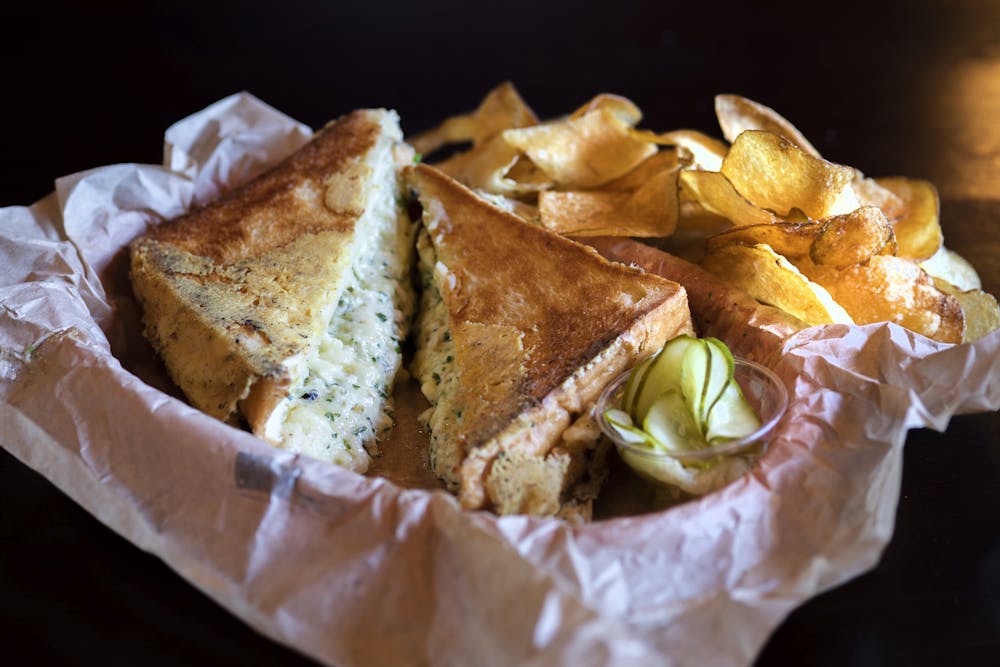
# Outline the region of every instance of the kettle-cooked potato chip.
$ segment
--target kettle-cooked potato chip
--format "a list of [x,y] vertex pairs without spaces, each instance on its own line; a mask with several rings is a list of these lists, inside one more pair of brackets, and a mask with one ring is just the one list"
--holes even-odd
[[721,171],[741,195],[756,206],[773,211],[779,216],[786,217],[795,209],[799,209],[812,219],[816,220],[852,211],[858,207],[858,202],[851,185],[854,179],[854,172],[852,168],[828,162],[810,155],[779,135],[759,130],[746,130],[735,139],[723,161]]
[[934,255],[918,265],[933,277],[942,279],[960,290],[965,291],[976,289],[981,289],[982,285],[981,279],[973,266],[962,256],[942,245]]
[[714,171],[686,170],[680,176],[681,186],[689,192],[692,198],[709,211],[727,219],[733,224],[738,226],[774,223],[778,220],[773,213],[756,206],[742,196],[722,173]]
[[[625,192],[630,192],[640,189],[651,179],[657,177],[665,171],[676,175],[680,169],[688,166],[688,159],[675,149],[666,149],[656,152],[641,162],[624,175],[601,186],[602,190]],[[677,186],[675,178],[675,187]]]
[[689,167],[693,169],[718,172],[721,168],[722,160],[728,150],[728,144],[696,130],[681,129],[659,134],[646,130],[636,129],[632,131],[638,138],[665,146],[674,146],[690,153],[691,161]]
[[512,194],[521,192],[525,189],[516,181],[506,176],[518,159],[520,153],[504,141],[501,135],[497,135],[481,144],[438,163],[434,166],[459,181],[474,189],[479,189],[498,194]]
[[851,316],[823,287],[811,281],[786,259],[765,243],[752,246],[734,245],[726,246],[707,254],[701,264],[706,269],[746,292],[762,303],[777,307],[811,325],[835,323],[853,323]]
[[892,192],[902,200],[902,216],[895,220],[894,229],[899,247],[898,256],[922,260],[930,258],[942,245],[942,232],[939,220],[939,198],[936,188],[927,181],[901,177],[875,178],[878,184]]
[[1000,327],[1000,307],[995,297],[979,289],[962,290],[955,286],[941,279],[934,278],[934,283],[941,291],[951,295],[957,299],[961,307],[964,317],[964,328],[962,342],[970,342],[976,340]]
[[539,215],[542,226],[558,233],[576,236],[606,235],[611,236],[661,237],[673,234],[678,218],[678,194],[677,175],[682,163],[676,150],[666,150],[649,157],[627,174],[607,184],[598,190],[564,191],[547,191],[539,193]]
[[867,206],[846,214],[829,218],[823,221],[820,230],[809,251],[809,256],[813,263],[841,268],[866,262],[871,256],[878,254],[896,254],[896,243],[892,226],[879,208]]
[[808,154],[818,159],[821,155],[795,126],[771,108],[744,97],[731,94],[720,94],[715,97],[715,105],[716,115],[724,136],[729,142],[733,142],[745,130],[763,130],[784,138]]
[[823,226],[822,222],[791,223],[780,222],[778,223],[749,225],[734,227],[707,238],[705,242],[707,251],[712,252],[730,245],[754,246],[760,244],[765,244],[780,255],[793,260],[808,256],[815,240],[819,237]]
[[429,154],[447,144],[470,141],[476,146],[481,145],[504,130],[534,125],[539,122],[537,116],[523,100],[511,82],[504,82],[489,92],[474,112],[449,117],[435,128],[407,139],[418,153]]
[[642,112],[631,100],[619,95],[603,93],[596,96],[586,103],[578,108],[570,115],[571,119],[581,118],[591,112],[603,109],[618,117],[621,121],[629,126],[634,126],[642,119]]
[[800,262],[796,265],[809,279],[825,287],[836,301],[860,324],[888,321],[893,322],[940,342],[962,343],[965,326],[963,311],[957,299],[939,289],[932,278],[913,261],[890,255],[875,255],[866,262],[841,268]]
[[534,164],[559,185],[580,188],[594,188],[625,174],[656,151],[654,143],[636,138],[630,131],[631,126],[621,119],[617,111],[602,107],[587,112],[580,116],[529,127],[504,131],[502,135],[511,146],[526,154]]

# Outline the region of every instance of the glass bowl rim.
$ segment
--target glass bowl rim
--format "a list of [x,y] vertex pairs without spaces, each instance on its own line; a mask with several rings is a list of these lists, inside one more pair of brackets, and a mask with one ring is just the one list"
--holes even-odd
[[619,450],[627,450],[629,454],[647,457],[651,459],[669,458],[682,462],[698,463],[740,452],[769,437],[787,411],[789,400],[788,390],[778,376],[769,368],[757,362],[740,357],[734,357],[734,365],[744,367],[764,377],[768,385],[777,388],[777,407],[772,415],[754,432],[742,438],[728,441],[722,444],[687,452],[670,452],[659,450],[655,451],[627,442],[621,438],[605,419],[605,413],[610,404],[612,397],[627,379],[634,366],[616,376],[602,391],[593,407],[593,413],[601,432],[611,440]]

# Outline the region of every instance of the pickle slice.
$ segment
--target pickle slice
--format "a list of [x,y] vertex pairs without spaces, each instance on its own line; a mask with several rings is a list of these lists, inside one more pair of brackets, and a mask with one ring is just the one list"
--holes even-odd
[[732,376],[733,362],[732,356],[721,342],[716,339],[699,339],[696,344],[686,351],[681,362],[680,379],[681,391],[702,433],[705,434],[709,412],[721,395]]
[[706,439],[710,445],[717,445],[725,441],[743,438],[757,430],[760,426],[760,420],[744,396],[736,379],[731,379],[709,413],[705,435]]
[[630,415],[635,423],[643,423],[649,408],[660,395],[669,389],[674,389],[679,386],[681,374],[681,365],[687,350],[693,346],[700,345],[699,339],[686,335],[681,335],[667,342],[658,355],[654,358],[643,379],[638,389]]
[[642,385],[650,367],[658,354],[647,359],[633,369],[629,375],[623,393],[621,400],[621,409],[625,411],[628,415],[632,415],[636,397]]
[[628,414],[621,410],[617,409],[609,409],[604,414],[605,419],[626,443],[645,445],[652,448],[656,445],[652,440],[651,436],[643,430],[634,426],[632,421]]
[[643,430],[650,435],[660,448],[672,452],[692,451],[703,445],[702,433],[679,390],[670,389],[660,395],[651,405],[643,422]]

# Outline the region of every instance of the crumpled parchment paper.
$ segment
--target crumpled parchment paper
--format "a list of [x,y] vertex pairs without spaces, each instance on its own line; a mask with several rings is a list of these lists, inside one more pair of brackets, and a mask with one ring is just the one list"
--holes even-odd
[[892,325],[811,328],[788,340],[776,369],[793,393],[790,410],[769,450],[753,472],[718,493],[661,512],[573,526],[551,519],[466,512],[447,493],[405,489],[275,449],[192,409],[174,395],[140,333],[139,315],[129,293],[124,246],[136,235],[258,172],[304,143],[311,131],[247,94],[237,94],[177,123],[167,131],[164,165],[116,164],[58,179],[54,193],[32,206],[0,208],[0,444],[113,529],[163,560],[184,578],[262,633],[327,663],[345,666],[387,664],[660,665],[749,664],[778,623],[801,602],[874,566],[891,535],[900,482],[902,448],[907,429],[925,426],[943,430],[952,414],[1000,409],[1000,331],[966,346],[940,345]]

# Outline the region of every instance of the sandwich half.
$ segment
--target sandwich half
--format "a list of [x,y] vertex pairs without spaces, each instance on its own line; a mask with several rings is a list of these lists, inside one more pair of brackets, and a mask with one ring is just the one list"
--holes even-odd
[[192,405],[221,420],[245,424],[269,443],[359,471],[366,470],[379,437],[391,427],[391,383],[401,365],[400,345],[407,332],[415,301],[410,278],[413,255],[413,226],[406,213],[399,182],[400,166],[412,160],[412,150],[404,144],[395,112],[360,109],[323,127],[304,147],[267,172],[204,207],[159,226],[130,245],[132,291],[142,306],[145,334]]
[[466,508],[487,508],[499,514],[586,515],[604,476],[604,442],[599,446],[599,432],[589,412],[600,392],[613,378],[678,334],[693,331],[684,288],[663,278],[603,259],[592,249],[530,224],[491,204],[431,166],[419,165],[405,169],[405,181],[416,191],[424,213],[417,242],[422,290],[415,356],[411,369],[432,406],[425,416],[430,431],[429,464]]

